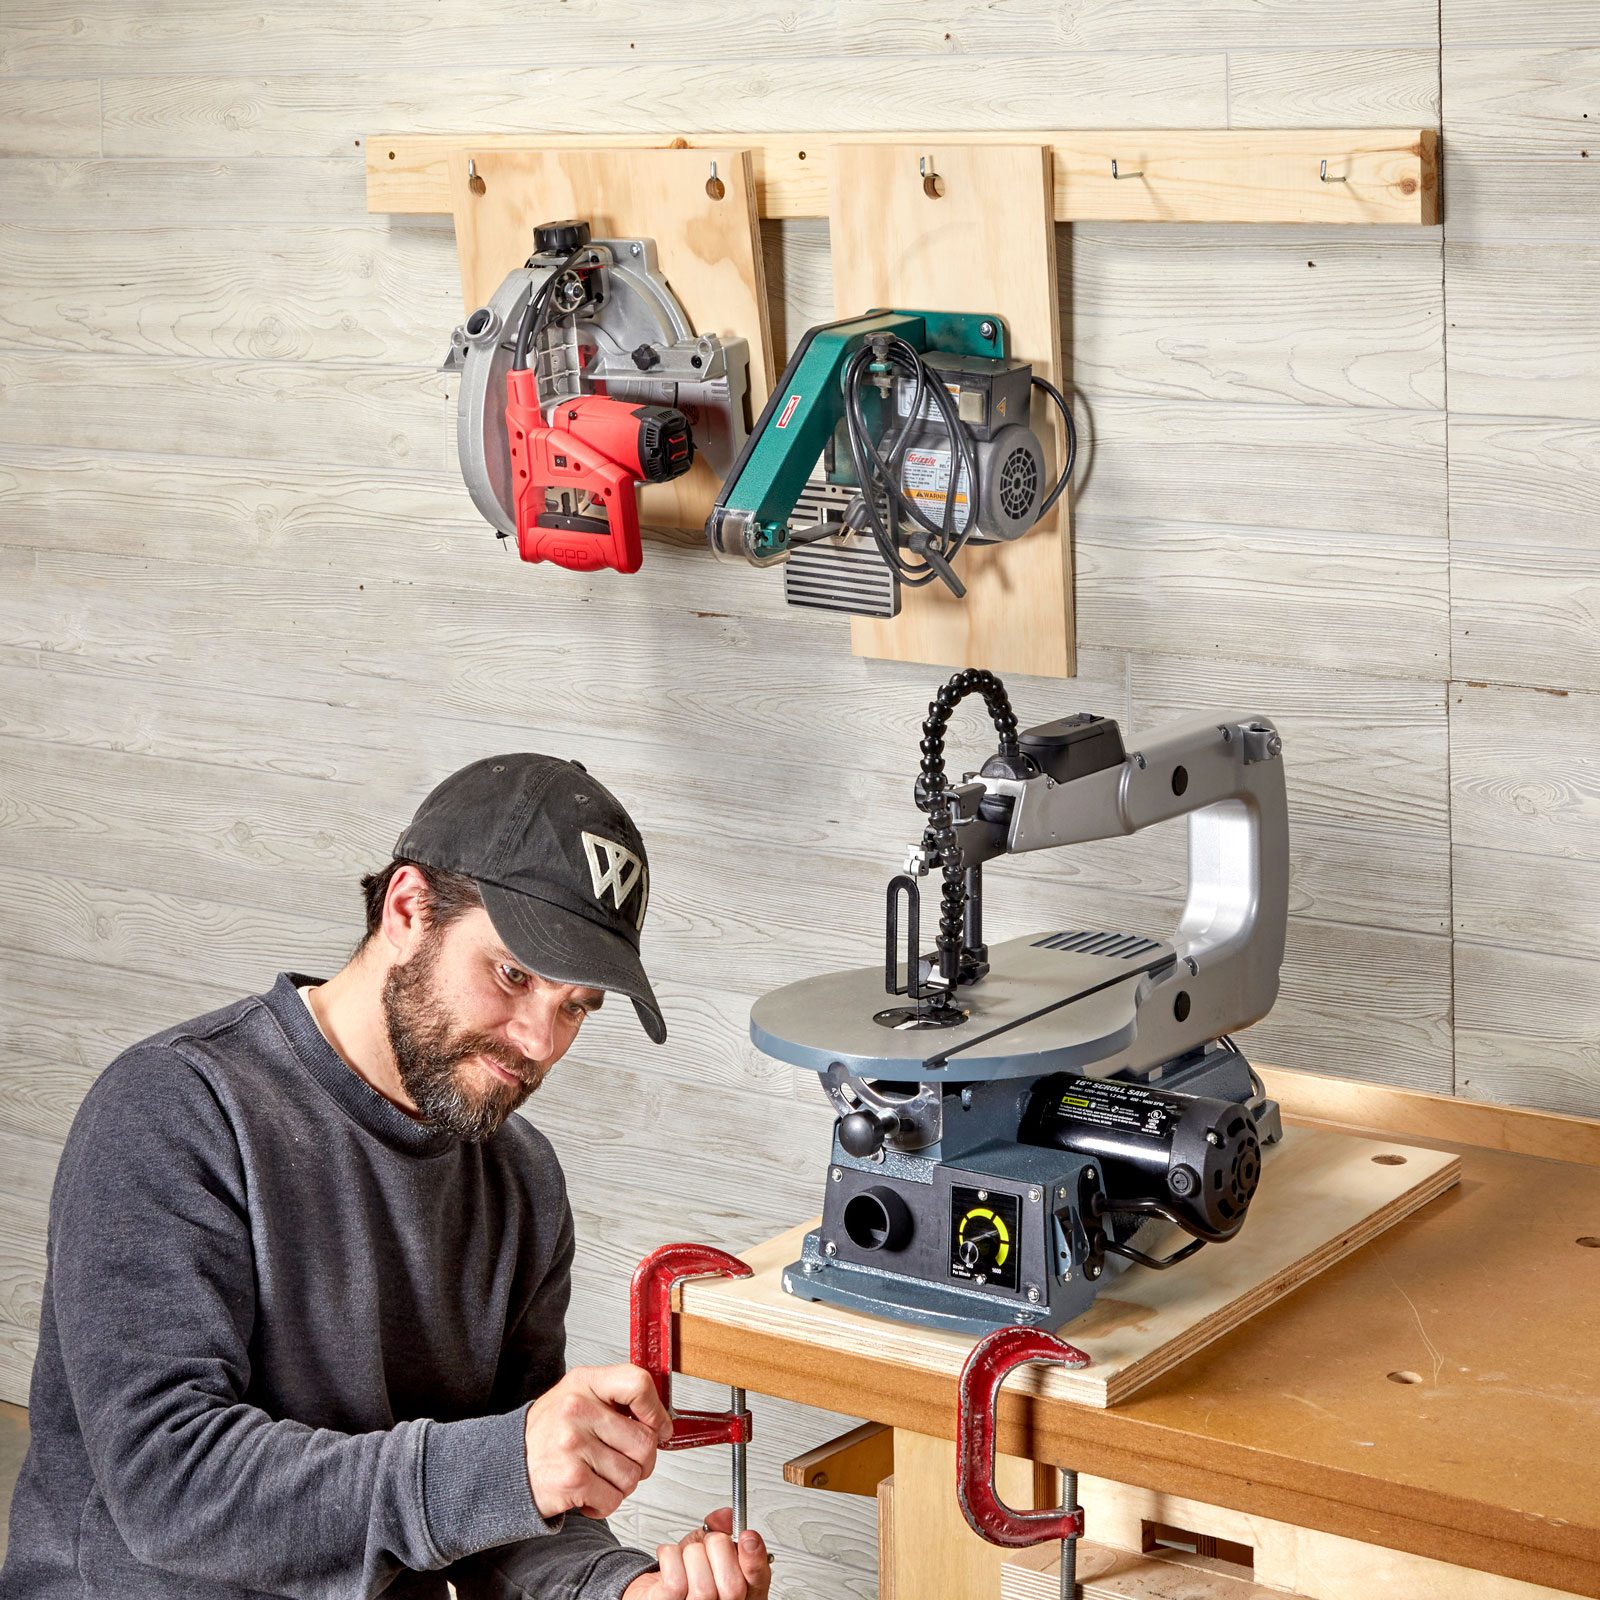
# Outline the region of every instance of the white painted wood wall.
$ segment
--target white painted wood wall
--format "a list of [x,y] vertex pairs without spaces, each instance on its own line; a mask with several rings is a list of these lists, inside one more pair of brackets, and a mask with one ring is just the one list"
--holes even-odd
[[[918,719],[939,672],[851,660],[845,623],[785,612],[775,576],[714,565],[699,548],[654,544],[637,579],[527,569],[496,547],[455,479],[450,388],[433,372],[460,309],[448,227],[365,214],[360,136],[396,130],[1443,125],[1447,224],[1440,230],[1079,227],[1060,240],[1071,366],[1093,442],[1078,513],[1081,681],[1011,683],[1025,717],[1093,707],[1134,727],[1214,702],[1272,714],[1284,729],[1294,811],[1293,929],[1280,1008],[1249,1040],[1262,1059],[1472,1096],[1600,1114],[1600,251],[1600,10],[1587,0],[1185,0],[775,0],[659,6],[613,0],[276,0],[0,0],[0,1395],[22,1399],[35,1339],[49,1186],[57,1149],[88,1082],[122,1044],[299,968],[331,970],[355,937],[356,887],[432,779],[473,756],[519,746],[580,755],[638,810],[657,866],[648,949],[673,1030],[659,1052],[609,1012],[532,1108],[565,1155],[584,1239],[572,1328],[578,1360],[619,1354],[626,1273],[647,1245],[680,1235],[742,1246],[814,1209],[829,1123],[818,1093],[745,1043],[751,997],[794,974],[874,954],[884,875],[918,825],[908,801]],[[825,1436],[834,1419],[760,1400],[754,1502],[780,1550],[780,1596],[871,1593],[870,1506],[777,1487],[776,1462]],[[1085,919],[1159,927],[1177,895],[1182,836],[1061,855],[993,875],[989,924],[996,935]],[[828,312],[827,235],[818,225],[767,226],[782,343]],[[672,1458],[619,1525],[648,1543],[724,1490],[724,1453]]]

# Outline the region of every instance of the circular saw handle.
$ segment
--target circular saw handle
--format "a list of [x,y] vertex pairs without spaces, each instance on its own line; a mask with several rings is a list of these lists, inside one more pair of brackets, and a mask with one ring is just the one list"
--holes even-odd
[[1003,1503],[993,1481],[998,1392],[1007,1376],[1021,1365],[1044,1361],[1078,1369],[1090,1364],[1088,1355],[1043,1330],[1012,1326],[991,1332],[975,1345],[962,1370],[958,1388],[958,1448],[957,1493],[962,1512],[973,1531],[992,1544],[1018,1549],[1051,1540],[1076,1539],[1083,1531],[1083,1508],[1072,1506],[1021,1512]]
[[670,1390],[672,1363],[672,1290],[687,1279],[709,1277],[748,1278],[753,1270],[743,1261],[715,1247],[684,1242],[661,1246],[642,1259],[632,1277],[630,1293],[630,1361],[648,1373],[661,1400],[674,1419],[674,1434],[660,1449],[683,1450],[707,1445],[748,1443],[753,1433],[749,1411],[711,1412],[686,1410],[673,1413]]

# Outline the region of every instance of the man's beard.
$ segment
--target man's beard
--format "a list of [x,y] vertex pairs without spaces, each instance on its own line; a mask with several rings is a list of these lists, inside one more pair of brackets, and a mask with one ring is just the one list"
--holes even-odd
[[[489,1036],[458,1030],[435,982],[442,931],[429,928],[412,959],[391,969],[381,993],[387,1029],[402,1085],[426,1124],[465,1140],[482,1141],[491,1137],[506,1119],[540,1085],[545,1068]],[[520,1079],[516,1084],[495,1083],[483,1089],[473,1081],[481,1073],[467,1064],[476,1055],[483,1055]]]

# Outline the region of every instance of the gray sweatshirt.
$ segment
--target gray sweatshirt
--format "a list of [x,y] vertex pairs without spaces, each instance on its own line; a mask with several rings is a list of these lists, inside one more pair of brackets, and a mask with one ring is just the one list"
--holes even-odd
[[97,1079],[70,1128],[53,1190],[39,1347],[30,1396],[30,1445],[13,1498],[3,1600],[242,1600],[255,1596],[444,1598],[448,1578],[464,1600],[610,1600],[655,1561],[619,1545],[604,1523],[575,1515],[547,1522],[532,1503],[523,1446],[525,1406],[562,1375],[574,1234],[562,1173],[547,1139],[519,1116],[479,1145],[441,1135],[401,1113],[336,1057],[286,974],[271,991],[169,1030],[126,1051]]

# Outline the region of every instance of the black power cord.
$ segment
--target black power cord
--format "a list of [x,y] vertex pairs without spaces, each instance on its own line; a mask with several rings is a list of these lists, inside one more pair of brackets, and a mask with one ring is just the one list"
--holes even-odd
[[[884,561],[907,587],[922,587],[939,578],[959,597],[966,591],[949,564],[976,528],[979,491],[978,463],[970,432],[959,421],[955,401],[915,348],[897,336],[876,336],[856,350],[842,376],[847,439],[866,521]],[[904,457],[912,432],[923,419],[925,398],[931,400],[950,442],[952,458],[939,522],[930,519],[904,484]],[[872,364],[896,369],[913,383],[907,415],[897,431],[882,443],[874,441],[862,407],[862,391]],[[966,515],[959,529],[955,523],[962,474],[966,476],[968,499]],[[908,520],[922,531],[902,537],[902,522]],[[921,559],[908,559],[907,546]]]
[[[580,259],[590,254],[590,245],[584,244],[569,254],[559,267],[547,276],[538,289],[530,297],[520,322],[512,363],[513,370],[524,370],[528,367],[530,350],[533,355],[537,383],[537,361],[540,344],[548,327],[555,286]],[[542,394],[539,406],[543,409]]]

